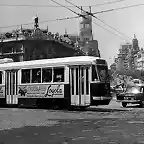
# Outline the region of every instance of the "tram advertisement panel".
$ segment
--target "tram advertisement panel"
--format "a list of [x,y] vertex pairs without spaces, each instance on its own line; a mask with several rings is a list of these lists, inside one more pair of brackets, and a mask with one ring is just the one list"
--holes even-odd
[[18,87],[18,90],[19,98],[64,98],[64,85],[59,85],[53,84],[55,85],[27,85],[23,86],[25,85],[22,86],[22,85]]
[[5,86],[0,86],[0,98],[4,98],[5,96]]

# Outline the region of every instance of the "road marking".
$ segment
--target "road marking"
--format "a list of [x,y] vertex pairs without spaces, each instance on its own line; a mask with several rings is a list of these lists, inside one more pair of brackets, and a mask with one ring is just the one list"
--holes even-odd
[[144,121],[128,121],[128,123],[133,124],[143,124],[144,122]]
[[52,133],[49,135],[56,135],[56,133]]
[[86,130],[82,130],[82,132],[91,132],[93,130],[88,129]]
[[83,139],[86,137],[76,137],[78,138],[74,138],[71,140],[76,140]]

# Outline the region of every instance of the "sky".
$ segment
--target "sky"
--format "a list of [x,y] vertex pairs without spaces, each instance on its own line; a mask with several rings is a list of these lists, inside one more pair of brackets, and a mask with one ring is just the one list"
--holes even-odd
[[[130,41],[131,44],[133,38],[135,34],[139,42],[139,48],[144,47],[144,5],[141,6],[125,9],[103,13],[98,14],[94,15],[115,29],[127,36],[127,37],[122,35],[105,25],[98,20],[94,18],[92,20],[99,25],[94,24],[93,25],[93,29],[94,39],[98,40],[99,49],[101,54],[102,58],[106,59],[109,65],[113,63],[115,57],[117,57],[118,51],[120,45]],[[39,17],[39,21],[55,20],[56,19],[75,16],[77,15],[63,7],[20,7],[0,6],[0,33],[13,30],[12,29],[20,28],[19,26],[11,28],[1,28],[4,26],[18,25],[28,23],[32,23],[33,19],[36,15]],[[76,5],[84,6],[95,5],[97,6],[92,6],[92,12],[97,12],[109,9],[122,7],[127,6],[140,4],[144,4],[144,0],[121,0],[121,2],[111,3],[112,4],[99,5],[97,4],[101,4],[114,1],[120,1],[118,0],[68,0]],[[41,29],[48,27],[49,31],[54,32],[59,32],[60,34],[64,34],[66,28],[68,33],[73,34],[78,34],[79,30],[79,23],[81,19],[75,19],[60,21],[41,23],[39,25]],[[59,6],[50,0],[10,0],[12,1],[6,0],[0,0],[0,4],[19,5],[50,5]],[[59,3],[66,6],[70,5],[64,0],[54,0]],[[33,25],[24,25],[23,28],[33,28]],[[80,12],[77,8],[73,7],[71,8],[73,11]],[[84,7],[83,6],[84,10],[88,10],[88,7]],[[97,26],[100,25],[106,29]],[[128,36],[132,39],[127,39]],[[108,32],[109,29],[112,33]]]

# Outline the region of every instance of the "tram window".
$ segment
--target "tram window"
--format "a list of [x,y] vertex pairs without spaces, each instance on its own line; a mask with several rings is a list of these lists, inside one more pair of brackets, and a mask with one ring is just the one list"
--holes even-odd
[[35,69],[32,69],[32,83],[41,83],[41,69],[39,68]]
[[55,68],[53,69],[54,73],[54,80],[52,81],[57,82],[64,82],[64,68]]
[[0,72],[0,84],[2,84],[2,78],[3,74],[1,70]]
[[96,81],[98,79],[95,66],[93,64],[92,66],[92,81]]
[[51,82],[52,80],[52,69],[50,68],[43,68],[42,71],[42,82]]
[[30,69],[24,69],[20,72],[22,73],[21,83],[30,83]]

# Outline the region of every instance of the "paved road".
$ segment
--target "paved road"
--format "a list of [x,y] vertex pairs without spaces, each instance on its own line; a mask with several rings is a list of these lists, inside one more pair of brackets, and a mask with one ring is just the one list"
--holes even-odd
[[92,108],[92,111],[89,110],[84,112],[80,111],[69,112],[67,111],[57,111],[37,109],[0,109],[0,144],[60,144],[109,144],[140,144],[144,143],[144,139],[143,135],[144,129],[144,109],[138,108],[137,107],[121,108],[120,104],[112,101],[110,105],[102,107],[100,106],[97,108]]

